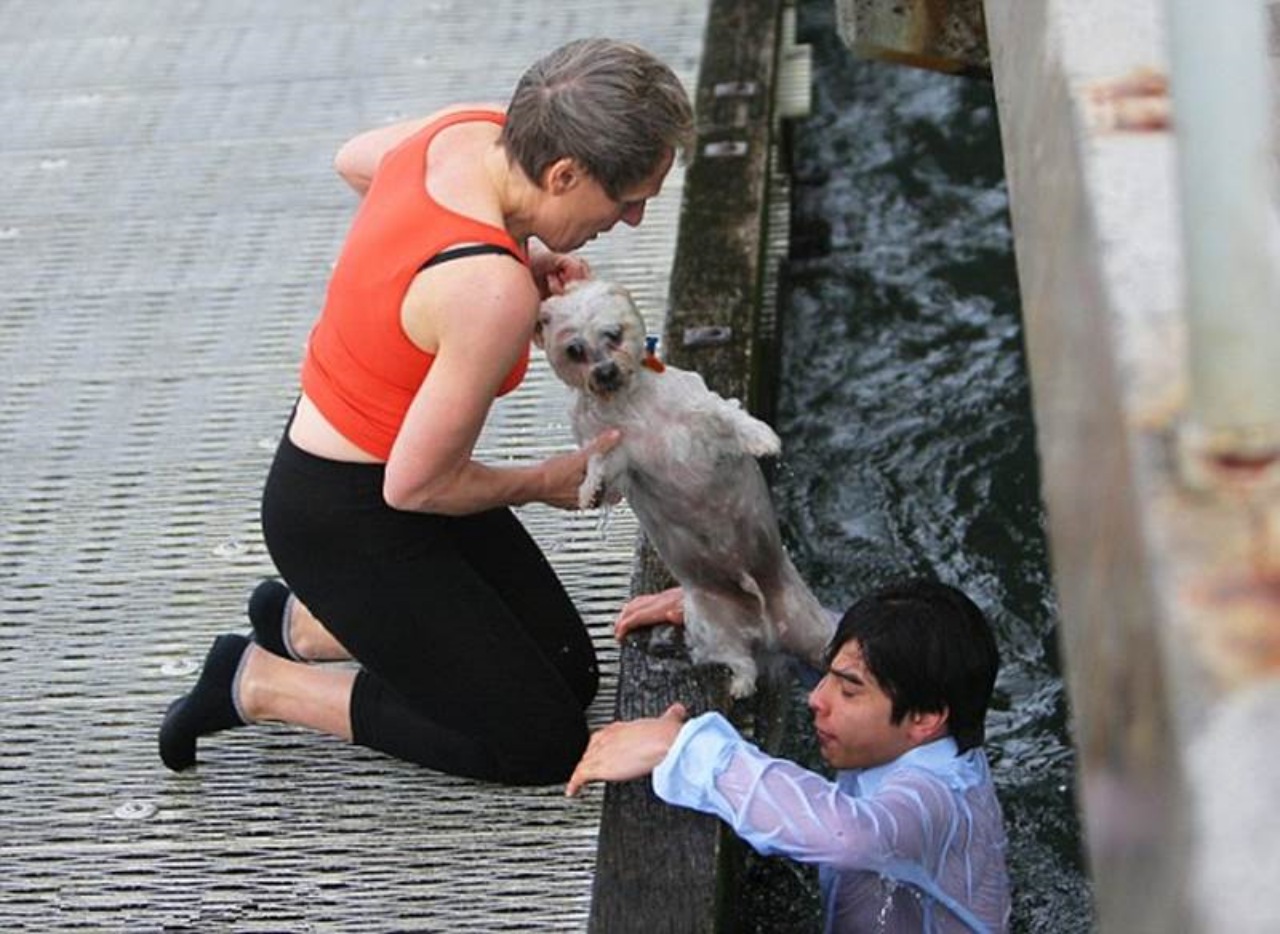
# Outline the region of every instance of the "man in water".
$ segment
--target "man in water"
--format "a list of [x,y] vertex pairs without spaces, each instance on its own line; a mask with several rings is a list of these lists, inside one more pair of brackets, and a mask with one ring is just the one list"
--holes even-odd
[[819,866],[826,931],[1005,932],[1010,910],[1003,821],[982,747],[985,717],[999,665],[999,652],[985,615],[960,591],[933,581],[915,580],[876,591],[855,603],[840,622],[826,657],[826,672],[808,699],[822,756],[838,773],[834,781],[789,761],[770,757],[745,741],[719,713],[710,712],[689,721],[683,705],[675,704],[660,717],[611,724],[594,734],[566,789],[571,796],[589,781],[621,781],[651,774],[654,792],[665,801],[719,816],[760,853],[782,855]]

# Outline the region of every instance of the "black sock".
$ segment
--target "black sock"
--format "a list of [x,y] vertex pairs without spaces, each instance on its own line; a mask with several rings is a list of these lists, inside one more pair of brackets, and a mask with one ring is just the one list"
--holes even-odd
[[242,635],[226,634],[216,638],[206,657],[203,669],[193,689],[173,702],[167,710],[159,732],[159,752],[164,764],[174,771],[181,771],[196,764],[196,740],[201,736],[246,724],[236,706],[234,696],[235,682],[241,661],[250,645],[249,640]]
[[272,653],[285,658],[300,660],[288,641],[286,615],[291,594],[287,586],[277,579],[266,579],[259,583],[249,597],[248,614],[254,633],[254,641]]

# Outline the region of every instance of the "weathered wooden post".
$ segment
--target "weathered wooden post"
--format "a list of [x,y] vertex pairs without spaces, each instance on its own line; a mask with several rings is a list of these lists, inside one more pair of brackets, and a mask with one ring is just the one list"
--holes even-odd
[[[737,397],[755,412],[771,408],[773,388],[767,384],[774,350],[772,332],[761,323],[773,106],[783,0],[712,0],[695,103],[698,120],[697,153],[687,172],[671,287],[671,301],[660,351],[671,364],[701,372],[709,386],[726,397]],[[603,934],[684,934],[731,930],[735,923],[734,898],[743,855],[742,844],[714,818],[665,805],[654,796],[647,781],[609,785],[605,793],[589,930]],[[734,706],[729,695],[727,670],[691,667],[679,630],[659,626],[631,637],[623,647],[616,714],[621,720],[656,715],[677,699],[695,713],[717,708],[756,732],[765,745],[771,706],[779,694],[763,672],[754,699]],[[669,587],[668,573],[647,543],[641,542],[632,586],[636,594]]]

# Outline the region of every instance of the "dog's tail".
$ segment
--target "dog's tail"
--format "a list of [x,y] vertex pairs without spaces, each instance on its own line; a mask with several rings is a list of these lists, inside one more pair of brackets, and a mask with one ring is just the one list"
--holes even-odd
[[781,648],[815,665],[820,665],[822,657],[834,633],[836,619],[818,600],[788,558],[784,556],[780,575],[768,595],[755,577],[745,570],[739,574],[738,584],[742,591],[755,599],[760,619],[766,624],[758,628],[761,647],[770,650]]

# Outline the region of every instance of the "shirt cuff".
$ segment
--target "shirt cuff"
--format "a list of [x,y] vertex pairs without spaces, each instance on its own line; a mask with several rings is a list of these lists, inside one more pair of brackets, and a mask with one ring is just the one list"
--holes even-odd
[[714,806],[715,780],[727,765],[737,744],[742,742],[741,737],[723,716],[715,712],[709,712],[685,723],[667,754],[652,773],[652,787],[659,798],[668,803],[704,810]]

